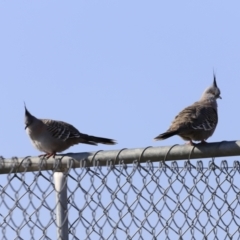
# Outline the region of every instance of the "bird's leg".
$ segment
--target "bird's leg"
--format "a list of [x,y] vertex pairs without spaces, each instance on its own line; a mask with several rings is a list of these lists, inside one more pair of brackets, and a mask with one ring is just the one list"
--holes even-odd
[[201,142],[197,144],[193,142],[192,141],[191,139],[190,141],[185,144],[192,146],[195,146],[199,144],[205,144],[208,143],[204,140],[201,141]]
[[38,157],[42,157],[48,159],[51,157],[55,158],[56,154],[55,152],[53,153],[48,153],[39,155]]
[[195,146],[195,142],[194,144],[190,138],[190,141],[185,144],[192,146]]
[[51,157],[55,158],[56,154],[55,151],[54,153],[48,154],[47,155],[47,159],[49,159]]

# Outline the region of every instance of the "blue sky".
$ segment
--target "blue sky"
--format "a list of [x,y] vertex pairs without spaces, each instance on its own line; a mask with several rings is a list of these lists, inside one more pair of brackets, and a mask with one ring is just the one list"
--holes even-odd
[[152,139],[166,130],[177,113],[185,107],[198,100],[205,89],[212,84],[214,68],[222,97],[218,102],[219,108],[219,123],[214,134],[208,141],[213,142],[239,139],[239,115],[238,106],[240,83],[240,31],[239,27],[240,17],[239,13],[240,1],[223,2],[217,1],[144,1],[140,0],[124,1],[27,1],[0,1],[0,27],[1,31],[0,46],[0,75],[1,83],[0,106],[2,115],[1,122],[0,154],[4,157],[38,155],[38,151],[32,147],[24,129],[24,101],[32,114],[40,118],[48,118],[70,122],[83,133],[116,139],[119,144],[114,146],[100,146],[76,145],[65,152],[79,152],[153,146],[162,146],[185,143],[179,136],[156,142]]
[[1,96],[2,122],[1,154],[5,157],[35,155],[39,153],[31,146],[24,130],[24,100],[32,114],[40,118],[49,118],[66,121],[74,125],[82,132],[95,135],[113,138],[119,142],[116,146],[95,146],[79,145],[71,148],[70,152],[93,151],[100,149],[113,149],[179,144],[184,142],[177,136],[161,142],[153,142],[153,138],[166,130],[177,113],[184,107],[199,99],[204,89],[212,83],[213,68],[215,70],[218,84],[221,89],[223,99],[219,101],[219,122],[215,134],[208,141],[217,141],[238,139],[237,131],[238,125],[238,103],[240,71],[239,67],[240,57],[240,32],[238,25],[240,19],[238,12],[240,4],[236,1],[227,4],[216,1],[186,2],[171,1],[164,3],[160,1],[74,1],[70,3],[61,1],[19,1],[14,2],[1,1],[0,6],[1,39],[0,55],[2,92]]

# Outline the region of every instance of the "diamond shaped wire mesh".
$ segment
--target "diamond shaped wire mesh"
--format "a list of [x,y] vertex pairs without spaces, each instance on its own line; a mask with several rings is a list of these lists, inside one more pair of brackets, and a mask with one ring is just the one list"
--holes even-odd
[[[219,161],[211,159],[200,161],[195,160],[187,161],[158,162],[152,163],[150,160],[141,165],[135,159],[129,166],[122,161],[120,165],[101,167],[67,169],[65,173],[67,177],[67,200],[66,204],[68,220],[68,239],[75,239],[216,239],[240,239],[240,202],[239,192],[240,184],[239,180],[240,174],[239,162],[232,159]],[[56,239],[58,228],[56,221],[56,195],[54,179],[54,171],[39,171],[32,172],[12,173],[0,175],[0,239]]]

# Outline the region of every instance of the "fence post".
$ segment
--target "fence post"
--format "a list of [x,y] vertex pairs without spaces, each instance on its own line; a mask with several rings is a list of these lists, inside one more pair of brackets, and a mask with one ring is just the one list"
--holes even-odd
[[67,174],[64,174],[64,172],[54,172],[55,191],[56,195],[56,215],[57,235],[57,239],[60,240],[68,240],[68,214],[67,207],[68,203],[67,202]]

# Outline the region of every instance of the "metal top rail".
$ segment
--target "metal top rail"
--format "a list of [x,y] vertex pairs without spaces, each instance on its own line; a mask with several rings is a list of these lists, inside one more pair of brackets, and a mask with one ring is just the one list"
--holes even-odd
[[76,153],[70,153],[58,155],[54,158],[47,159],[36,157],[31,157],[19,158],[15,157],[8,159],[0,158],[0,174],[19,172],[27,172],[43,170],[53,170],[64,171],[70,168],[74,168],[98,166],[107,166],[120,163],[124,160],[124,164],[132,164],[134,159],[141,163],[151,160],[151,162],[179,160],[194,159],[214,157],[239,156],[240,154],[240,141],[223,141],[214,143],[200,144],[195,146],[185,145],[178,145],[158,147],[151,147],[131,149],[126,149],[107,151],[88,152]]

